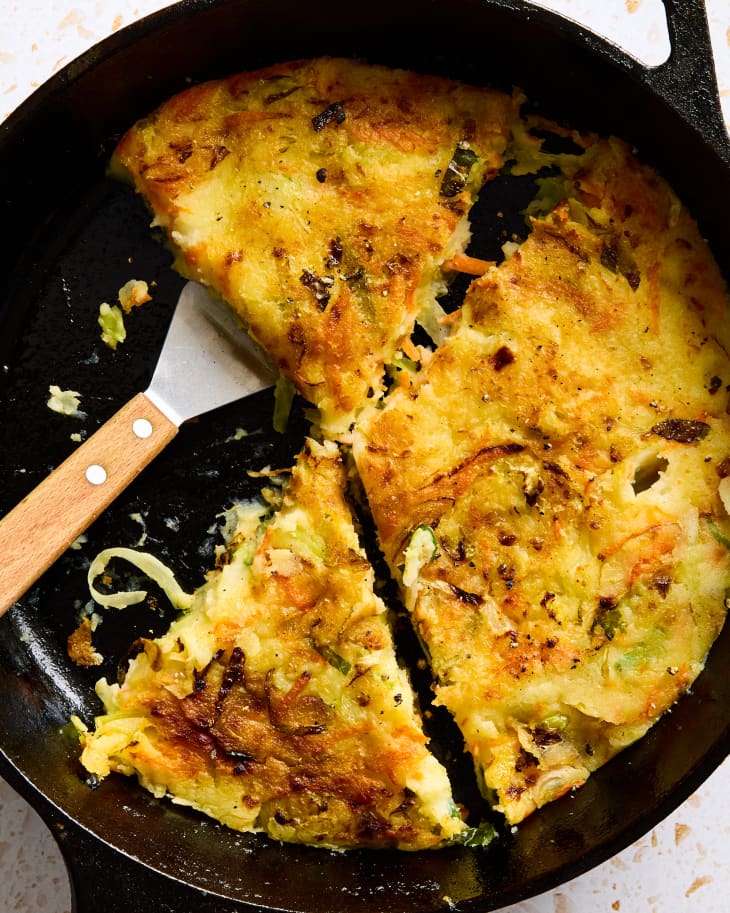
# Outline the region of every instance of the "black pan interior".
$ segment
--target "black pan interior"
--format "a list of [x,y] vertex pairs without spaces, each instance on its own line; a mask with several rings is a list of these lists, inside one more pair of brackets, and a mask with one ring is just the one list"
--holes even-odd
[[[619,135],[637,144],[642,156],[662,170],[699,219],[726,274],[730,276],[730,245],[717,199],[730,199],[729,168],[695,128],[669,106],[618,52],[598,52],[579,40],[574,29],[518,3],[436,0],[415,6],[408,0],[375,0],[359,11],[331,1],[183,3],[118,34],[59,75],[4,125],[0,140],[0,197],[10,234],[0,249],[0,351],[2,355],[0,510],[7,510],[75,448],[71,433],[92,431],[148,382],[181,281],[170,269],[170,255],[148,230],[149,215],[133,193],[105,176],[107,156],[124,127],[191,81],[320,53],[349,55],[506,88],[522,85],[538,110],[576,126]],[[726,675],[730,635],[724,632],[693,692],[643,740],[593,777],[582,790],[551,805],[485,850],[452,849],[436,854],[355,853],[339,855],[238,835],[183,809],[154,800],[129,780],[113,777],[92,790],[79,771],[74,743],[65,727],[72,712],[89,722],[98,708],[92,684],[100,674],[112,677],[134,637],[162,631],[173,615],[161,595],[156,606],[107,613],[95,640],[106,661],[100,670],[82,671],[67,660],[66,641],[86,600],[85,569],[90,558],[107,545],[135,545],[144,532],[145,546],[171,564],[186,588],[196,586],[212,563],[218,512],[234,499],[253,496],[259,484],[245,470],[290,463],[308,425],[297,408],[285,436],[271,431],[272,395],[266,392],[187,424],[172,445],[89,530],[87,543],[53,567],[0,625],[0,741],[2,769],[53,824],[68,856],[83,848],[71,867],[92,881],[102,878],[110,912],[123,909],[123,891],[109,891],[110,870],[95,870],[92,862],[117,849],[116,863],[124,870],[128,857],[143,862],[137,878],[148,887],[134,909],[158,909],[163,894],[174,910],[187,910],[193,886],[200,910],[254,908],[321,913],[444,911],[451,900],[463,911],[489,910],[537,893],[584,871],[644,833],[696,788],[728,753],[730,681]],[[475,216],[474,254],[493,257],[508,232],[525,230],[520,211],[531,192],[530,182],[500,179],[484,193]],[[127,318],[128,341],[114,353],[100,342],[96,319],[99,305],[133,276],[153,283],[154,301]],[[86,421],[57,416],[45,406],[50,383],[81,392]],[[150,869],[177,880],[151,881]],[[457,746],[449,763],[464,770]]]

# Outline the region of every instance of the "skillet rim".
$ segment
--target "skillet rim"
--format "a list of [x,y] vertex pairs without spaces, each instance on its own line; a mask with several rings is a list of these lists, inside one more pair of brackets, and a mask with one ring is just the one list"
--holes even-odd
[[[187,10],[193,11],[215,6],[239,6],[234,0],[230,2],[219,4],[204,2],[185,2],[176,6],[166,8],[132,24],[112,38],[117,39],[125,32],[125,41],[118,46],[115,41],[108,39],[93,48],[75,60],[49,81],[52,85],[46,83],[39,93],[38,98],[33,97],[21,105],[22,110],[30,103],[42,105],[44,98],[54,96],[68,80],[72,81],[81,77],[86,70],[93,69],[105,56],[113,57],[121,47],[131,47],[134,43],[134,29],[139,27],[141,32],[143,24],[146,30],[158,24],[149,20],[160,20],[161,25],[168,21],[177,21],[179,15]],[[670,806],[666,811],[662,810],[659,820],[686,798],[705,777],[699,769],[693,771],[694,779],[685,781],[684,795],[675,803],[669,802]],[[525,10],[525,4],[502,0],[496,0],[489,5],[511,10]],[[730,746],[730,728],[725,734],[724,742],[718,746],[715,754],[727,753]],[[610,46],[610,53],[606,51],[606,56],[610,58],[612,62],[620,61],[620,56],[615,53],[615,46]],[[538,16],[556,19],[565,24],[565,20],[547,11],[542,10]],[[37,800],[40,805],[48,804],[49,800],[38,793]],[[555,884],[541,886],[539,890],[544,890],[561,882],[556,880]],[[19,117],[32,116],[27,111],[23,110]],[[535,16],[535,11],[540,8],[530,7],[531,15]],[[600,861],[616,851],[612,848]],[[11,763],[3,753],[2,759],[4,763]],[[13,116],[4,122],[3,127],[14,117]],[[514,898],[519,899],[529,895],[525,894]],[[712,767],[713,770],[719,764],[718,760]],[[593,862],[585,868],[591,867],[598,862]],[[596,39],[599,43],[607,44],[600,39]],[[4,134],[0,133],[0,144]],[[624,847],[625,842],[617,840]],[[36,787],[32,786],[32,790],[36,791]],[[648,829],[644,827],[642,834]],[[625,57],[624,63],[630,58]],[[681,7],[682,3],[675,6]],[[13,767],[20,776],[19,772]]]

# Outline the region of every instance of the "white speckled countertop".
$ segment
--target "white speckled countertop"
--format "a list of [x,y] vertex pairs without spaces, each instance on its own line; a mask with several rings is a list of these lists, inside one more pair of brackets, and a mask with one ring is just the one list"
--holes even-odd
[[[730,903],[730,761],[726,761],[704,785],[665,821],[617,856],[579,878],[555,890],[509,908],[509,913],[685,913],[699,909],[704,913],[728,913]],[[4,118],[48,77],[100,39],[143,16],[170,4],[156,0],[67,0],[38,2],[0,2],[0,120]],[[71,900],[65,868],[50,833],[31,807],[0,779],[0,913],[71,913]],[[665,60],[669,48],[661,0],[542,0],[537,4],[564,13],[618,43],[637,58],[651,65]],[[726,120],[730,124],[730,0],[707,0],[722,102]]]

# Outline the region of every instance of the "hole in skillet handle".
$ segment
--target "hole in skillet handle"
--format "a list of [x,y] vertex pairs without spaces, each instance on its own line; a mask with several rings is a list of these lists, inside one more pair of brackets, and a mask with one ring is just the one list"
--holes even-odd
[[[730,139],[720,101],[710,32],[705,3],[694,0],[664,0],[671,50],[669,58],[660,67],[644,68],[638,65],[633,75],[658,98],[679,115],[686,126],[686,131],[667,129],[663,121],[664,113],[658,108],[656,123],[648,122],[644,128],[648,132],[661,130],[666,139],[656,166],[669,180],[680,199],[724,200],[730,198]],[[706,238],[727,238],[727,232],[720,222],[725,218],[723,208],[706,202],[702,205],[703,212],[693,212]],[[730,270],[730,242],[713,240],[711,246],[727,281]]]
[[[662,0],[665,10],[671,50],[667,59],[659,65],[649,66],[630,56],[619,46],[574,23],[569,24],[591,49],[611,58],[614,65],[629,71],[632,76],[676,111],[691,129],[700,134],[703,140],[726,165],[730,165],[730,138],[724,119],[720,100],[711,38],[705,3],[697,0]],[[661,125],[654,120],[646,125],[650,132],[660,132]],[[681,153],[673,144],[672,154],[676,159]]]
[[656,68],[643,68],[639,75],[646,84],[680,114],[687,123],[698,132],[726,165],[730,167],[730,137],[724,121],[719,95],[710,33],[705,4],[692,0],[663,0],[665,8],[672,51],[666,62]]
[[615,92],[613,82],[569,83],[567,93],[580,99],[581,111],[600,110],[600,124],[596,124],[597,132],[614,134],[634,144],[642,161],[654,168],[666,179],[679,198],[686,203],[691,201],[691,211],[726,276],[730,273],[730,240],[727,235],[724,208],[716,205],[717,200],[730,198],[730,137],[724,121],[715,70],[713,50],[705,4],[696,0],[663,0],[671,50],[666,62],[654,67],[643,64],[616,45],[585,28],[543,8],[537,8],[530,14],[533,20],[544,20],[551,30],[579,39],[593,57],[600,57],[621,74],[627,75],[634,88]]

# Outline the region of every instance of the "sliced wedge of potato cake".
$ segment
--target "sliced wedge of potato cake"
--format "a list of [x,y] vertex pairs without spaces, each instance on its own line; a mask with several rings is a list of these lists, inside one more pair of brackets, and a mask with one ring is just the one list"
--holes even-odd
[[355,459],[386,555],[432,663],[437,700],[452,712],[473,758],[485,792],[512,823],[585,781],[589,774],[644,733],[691,685],[724,621],[730,584],[730,417],[728,413],[730,329],[727,292],[707,245],[669,187],[617,140],[593,141],[557,179],[559,204],[533,223],[532,233],[513,255],[472,284],[451,335],[410,383],[400,387],[356,429]]
[[267,518],[263,506],[246,512],[222,564],[196,593],[192,607],[162,637],[144,642],[121,685],[100,681],[97,689],[107,710],[83,736],[82,764],[101,779],[113,771],[136,776],[148,790],[199,810],[240,831],[263,831],[278,840],[336,848],[389,847],[410,850],[440,847],[466,832],[444,769],[429,751],[407,675],[396,661],[385,605],[373,593],[373,572],[359,544],[344,493],[345,472],[335,443],[321,445],[309,440],[295,467],[280,509]]
[[250,331],[304,398],[319,407],[322,427],[331,438],[345,435],[362,404],[383,392],[384,368],[402,346],[408,347],[416,318],[432,332],[437,331],[437,295],[446,290],[440,264],[465,248],[469,238],[468,211],[481,185],[499,170],[520,100],[500,92],[470,87],[453,81],[341,59],[324,58],[285,64],[199,85],[172,98],[125,134],[115,153],[116,168],[131,177],[176,251],[179,271],[210,286],[240,314]]

